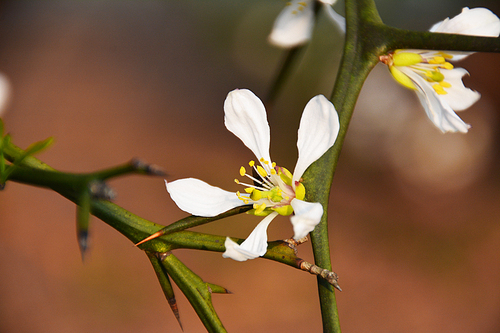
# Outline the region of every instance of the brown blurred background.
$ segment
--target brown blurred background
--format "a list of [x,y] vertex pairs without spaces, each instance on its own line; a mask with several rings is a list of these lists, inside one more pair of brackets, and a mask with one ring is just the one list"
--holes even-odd
[[[254,157],[223,125],[223,101],[230,89],[247,88],[264,97],[283,52],[266,44],[266,37],[284,1],[190,1],[2,1],[0,9],[0,71],[9,77],[13,93],[3,119],[16,144],[23,147],[53,135],[57,142],[39,157],[53,167],[64,171],[87,172],[119,164],[136,156],[166,168],[170,179],[196,177],[226,189],[235,189],[233,181],[241,165]],[[415,96],[392,81],[385,67],[376,67],[363,88],[333,185],[329,215],[333,265],[344,291],[337,295],[342,328],[346,332],[500,332],[500,194],[498,143],[500,54],[475,54],[459,64],[470,71],[465,85],[481,92],[483,99],[459,116],[473,126],[467,135],[440,133],[427,119]],[[180,332],[147,259],[127,239],[98,219],[91,220],[91,256],[82,264],[75,236],[75,205],[50,191],[9,182],[0,197],[0,332]],[[321,324],[314,276],[264,259],[241,263],[222,258],[220,253],[185,251],[176,251],[177,256],[205,280],[228,287],[234,295],[213,295],[213,302],[229,332],[320,332]],[[330,95],[343,39],[333,25],[321,15],[313,39],[295,73],[270,112],[273,159],[292,169],[296,158],[296,132],[302,108],[314,94]],[[163,179],[131,176],[110,182],[119,195],[115,202],[140,216],[167,225],[187,215],[174,205],[164,188]],[[488,8],[500,15],[499,1],[377,1],[384,22],[402,28],[425,30],[441,19],[458,14],[463,6]],[[195,229],[216,234],[245,238],[259,220],[252,216],[223,220]],[[204,328],[179,289],[175,289],[185,332],[205,332]],[[270,224],[270,240],[287,238],[293,233],[286,217]],[[300,247],[300,257],[312,260],[309,243]]]

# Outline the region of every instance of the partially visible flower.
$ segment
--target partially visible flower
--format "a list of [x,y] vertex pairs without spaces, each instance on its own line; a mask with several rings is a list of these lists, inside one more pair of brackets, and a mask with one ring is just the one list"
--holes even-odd
[[335,4],[337,0],[291,0],[281,12],[276,19],[271,33],[269,36],[269,42],[279,47],[289,48],[301,45],[309,41],[312,35],[315,20],[316,12],[314,7],[319,4],[323,5],[329,18],[345,32],[345,19],[334,11],[331,6]]
[[188,178],[166,183],[167,190],[179,208],[194,215],[212,217],[235,207],[252,204],[254,208],[248,212],[258,216],[266,216],[257,226],[245,241],[240,245],[228,238],[225,243],[226,250],[223,256],[239,261],[256,258],[265,254],[267,250],[267,227],[277,215],[287,215],[295,214],[291,219],[294,231],[294,239],[298,240],[305,237],[321,220],[323,209],[321,203],[312,203],[304,201],[306,191],[301,178],[306,169],[326,152],[335,142],[339,129],[338,115],[332,103],[320,94],[307,103],[302,116],[298,132],[298,143],[299,157],[293,173],[273,162],[269,156],[270,140],[270,131],[264,106],[260,99],[249,90],[243,89],[229,92],[224,104],[226,128],[238,137],[257,157],[258,162],[250,161],[249,166],[254,172],[247,173],[245,167],[240,167],[240,175],[247,177],[252,181],[248,184],[235,180],[236,183],[245,186],[244,192],[229,192],[210,185],[198,179]]
[[7,106],[10,97],[11,91],[11,86],[9,80],[5,74],[1,73],[0,74],[0,117],[3,114]]
[[[381,61],[388,65],[391,73],[397,82],[410,89],[415,91],[429,118],[443,132],[459,132],[466,133],[470,127],[454,112],[467,109],[481,97],[479,93],[463,86],[462,77],[469,72],[462,68],[456,68],[448,61],[458,61],[473,53],[469,52],[416,50],[397,50],[391,54],[381,57]],[[469,9],[465,7],[460,14],[451,19],[448,18],[434,25],[430,30],[431,32],[446,33],[491,37],[498,37],[500,33],[500,19],[488,9],[482,8]]]

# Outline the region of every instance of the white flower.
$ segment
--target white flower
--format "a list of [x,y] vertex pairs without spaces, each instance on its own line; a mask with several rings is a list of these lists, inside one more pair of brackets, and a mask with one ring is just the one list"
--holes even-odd
[[249,90],[243,89],[229,92],[224,104],[226,128],[238,137],[257,157],[258,163],[250,160],[249,165],[255,174],[251,176],[243,166],[240,170],[240,175],[251,179],[251,184],[245,184],[235,179],[235,183],[245,186],[244,192],[229,192],[210,185],[198,179],[188,178],[166,183],[167,190],[179,208],[194,215],[212,217],[235,207],[252,204],[253,208],[249,213],[260,216],[266,216],[240,246],[228,237],[225,242],[226,250],[223,256],[239,261],[256,258],[265,254],[267,250],[267,226],[278,215],[288,215],[295,214],[291,219],[294,230],[294,239],[298,240],[305,237],[319,223],[324,210],[320,203],[312,203],[304,201],[306,190],[300,179],[306,169],[326,152],[335,142],[339,129],[338,115],[332,103],[321,95],[312,98],[306,105],[299,126],[297,143],[299,155],[293,174],[272,162],[269,152],[270,144],[270,131],[264,106],[260,99]]
[[329,18],[345,32],[345,19],[334,11],[331,6],[338,0],[291,0],[281,12],[276,19],[271,33],[269,36],[269,42],[279,47],[288,48],[298,46],[307,42],[311,38],[316,15],[314,6],[318,3],[321,3],[325,9]]
[[[480,94],[464,86],[462,82],[462,77],[469,72],[462,68],[455,68],[449,61],[455,61],[463,59],[473,52],[469,52],[416,50],[396,50],[393,54],[381,57],[381,61],[388,65],[392,75],[400,84],[415,91],[431,121],[443,132],[459,132],[466,133],[470,127],[454,112],[467,109],[480,98]],[[434,25],[429,31],[439,33],[449,33],[489,37],[498,37],[500,33],[500,19],[486,8],[480,8],[470,9],[465,7],[460,14],[451,19],[448,18]]]

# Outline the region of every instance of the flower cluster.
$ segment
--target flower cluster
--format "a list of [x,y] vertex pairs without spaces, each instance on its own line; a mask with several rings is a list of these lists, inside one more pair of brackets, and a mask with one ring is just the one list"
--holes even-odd
[[226,128],[235,135],[254,153],[258,162],[250,161],[249,166],[253,171],[250,175],[244,166],[240,168],[240,176],[250,178],[250,183],[243,183],[236,179],[236,183],[245,187],[244,191],[229,192],[194,178],[182,179],[166,183],[167,190],[179,208],[193,215],[212,217],[235,207],[252,204],[253,208],[250,213],[259,216],[266,216],[257,226],[245,241],[240,245],[228,238],[225,243],[226,250],[223,256],[239,261],[256,258],[265,254],[267,250],[267,228],[272,220],[278,215],[290,216],[294,231],[294,239],[298,240],[305,237],[320,221],[324,210],[320,203],[312,203],[304,201],[306,191],[301,178],[306,169],[332,146],[336,140],[339,129],[339,119],[333,104],[321,95],[312,98],[306,105],[299,126],[297,143],[299,156],[293,173],[273,162],[270,157],[270,131],[264,106],[260,99],[249,90],[242,89],[229,92],[224,104]]
[[[404,86],[415,91],[431,121],[443,132],[459,132],[466,133],[470,127],[454,112],[467,109],[475,103],[480,97],[479,93],[463,86],[462,77],[469,72],[462,68],[456,68],[448,61],[458,61],[468,56],[472,52],[452,52],[421,50],[398,50],[380,58],[383,63],[387,64],[395,80]],[[429,31],[439,33],[449,33],[489,37],[498,37],[500,33],[500,19],[486,8],[464,8],[460,14],[451,19],[448,18],[434,25]]]

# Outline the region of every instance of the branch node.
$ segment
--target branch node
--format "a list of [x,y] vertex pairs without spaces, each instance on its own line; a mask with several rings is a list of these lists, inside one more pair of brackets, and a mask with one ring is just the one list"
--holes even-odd
[[298,265],[300,269],[308,272],[311,274],[321,277],[333,286],[340,291],[342,291],[342,290],[339,285],[338,282],[339,277],[338,276],[335,272],[324,269],[318,266],[301,259],[301,260]]

